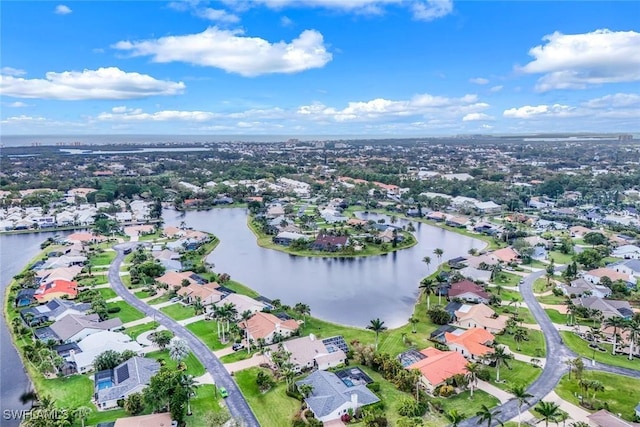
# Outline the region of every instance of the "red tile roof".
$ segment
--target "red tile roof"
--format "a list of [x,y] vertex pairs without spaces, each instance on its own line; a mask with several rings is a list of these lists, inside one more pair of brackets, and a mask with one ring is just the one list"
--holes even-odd
[[77,282],[59,279],[60,280],[55,280],[42,284],[36,291],[34,296],[38,301],[52,299],[51,295],[62,294],[66,294],[72,299],[77,297],[78,291],[77,286],[78,286]]
[[469,280],[465,280],[458,282],[452,284],[450,289],[448,293],[449,297],[455,297],[463,294],[468,292],[473,293],[483,298],[489,300],[490,296],[482,287]]
[[445,333],[445,339],[447,344],[456,344],[466,349],[471,354],[475,356],[482,356],[488,353],[493,353],[493,349],[485,345],[487,343],[494,342],[494,336],[489,332],[480,328],[472,328],[459,335],[455,335],[448,332]]
[[435,386],[456,375],[460,374],[464,375],[467,371],[466,366],[468,362],[462,355],[454,351],[442,351],[435,348],[426,348],[420,352],[427,357],[407,367],[407,369],[418,369],[424,377],[431,385]]

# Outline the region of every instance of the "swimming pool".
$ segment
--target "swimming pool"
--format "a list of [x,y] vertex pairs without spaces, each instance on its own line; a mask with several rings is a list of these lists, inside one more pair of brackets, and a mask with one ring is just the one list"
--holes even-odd
[[346,378],[341,380],[343,381],[343,383],[348,387],[353,387],[354,385],[352,381],[350,379]]
[[104,379],[99,381],[98,380],[97,386],[98,390],[100,390],[114,386],[113,385],[113,383],[111,379]]

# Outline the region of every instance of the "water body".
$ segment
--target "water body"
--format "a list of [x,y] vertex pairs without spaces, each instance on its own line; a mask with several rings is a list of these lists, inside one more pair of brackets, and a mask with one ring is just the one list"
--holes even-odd
[[[418,244],[411,248],[381,256],[349,258],[298,257],[274,250],[259,247],[253,234],[247,227],[246,210],[241,208],[207,210],[182,213],[165,209],[164,218],[166,225],[179,225],[182,220],[188,227],[213,233],[222,241],[207,260],[215,264],[215,271],[228,273],[231,277],[271,299],[279,298],[284,304],[293,305],[299,301],[310,305],[313,316],[341,324],[363,327],[372,319],[380,317],[390,329],[405,324],[412,313],[417,298],[419,281],[427,274],[427,266],[421,261],[426,255],[433,259],[429,271],[433,272],[439,262],[433,252],[437,248],[444,249],[443,262],[454,257],[466,255],[471,248],[480,249],[485,246],[485,242],[422,223],[415,223]],[[365,219],[378,219],[380,216],[360,214]],[[398,225],[407,224],[406,220],[398,220]]]
[[[21,360],[12,342],[4,316],[2,314],[0,321],[0,398],[2,412],[0,425],[13,427],[19,425],[19,420],[6,420],[3,415],[5,410],[18,410],[30,408],[30,402],[26,405],[19,400],[22,394],[31,390],[32,386]],[[43,232],[38,233],[7,235],[0,235],[0,285],[3,303],[6,288],[13,277],[21,271],[32,258],[40,252],[40,244],[49,237],[59,234],[65,234],[65,232]]]

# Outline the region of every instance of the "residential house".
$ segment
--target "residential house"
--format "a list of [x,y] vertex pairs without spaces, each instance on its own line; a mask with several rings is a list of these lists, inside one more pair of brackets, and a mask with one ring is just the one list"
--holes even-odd
[[406,367],[406,369],[416,369],[420,371],[421,375],[420,381],[431,394],[439,385],[443,384],[449,379],[457,375],[465,375],[467,372],[466,366],[468,362],[463,355],[455,351],[445,351],[439,350],[433,347],[429,347],[420,351],[420,354],[425,357]]
[[613,257],[627,259],[640,259],[640,247],[633,245],[624,245],[616,248],[612,251],[611,256]]
[[481,303],[472,305],[466,304],[462,305],[455,313],[455,317],[456,321],[452,324],[468,329],[475,328],[481,328],[493,334],[495,334],[505,329],[508,317],[503,315],[499,315],[487,305]]
[[463,228],[467,226],[470,222],[468,218],[467,217],[457,216],[448,216],[445,221],[445,224],[452,227],[459,228]]
[[304,384],[308,384],[312,386],[312,390],[309,396],[304,399],[308,408],[312,411],[316,418],[324,423],[332,420],[339,419],[341,416],[364,406],[378,402],[380,399],[363,384],[350,386],[346,384],[335,373],[318,370],[314,372],[304,379],[296,382],[298,388]]
[[487,270],[482,270],[477,268],[471,267],[466,267],[460,270],[460,274],[464,277],[474,281],[489,282],[491,278],[491,271]]
[[111,350],[120,353],[127,350],[132,351],[139,355],[142,354],[143,347],[129,336],[123,333],[105,330],[93,334],[86,337],[77,343],[80,352],[74,351],[70,352],[70,361],[74,362],[78,373],[85,373],[93,370],[93,364],[96,357],[107,350]]
[[598,310],[605,319],[618,316],[627,319],[631,318],[633,315],[633,310],[628,301],[604,299],[594,296],[589,296],[587,297],[580,297],[572,299],[572,303],[576,306],[581,306],[593,310]]
[[608,265],[607,268],[615,271],[620,273],[628,275],[637,280],[640,280],[640,259],[631,259],[627,260],[621,261]]
[[195,284],[191,284],[188,286],[179,288],[176,294],[182,297],[184,302],[188,304],[192,304],[199,298],[202,304],[207,305],[215,304],[223,298],[225,294],[219,290],[219,284],[211,282],[213,283],[207,283],[203,285]]
[[574,226],[569,228],[569,231],[572,237],[577,238],[583,238],[586,234],[596,231],[589,228],[582,226]]
[[20,311],[20,316],[26,323],[30,323],[32,326],[47,322],[54,322],[69,314],[83,315],[92,308],[90,303],[75,303],[71,301],[59,298],[55,298],[45,304],[27,308]]
[[339,250],[348,245],[349,241],[348,236],[340,236],[323,233],[320,233],[312,244],[311,249],[319,251],[334,251]]
[[101,235],[97,235],[87,232],[76,232],[67,236],[66,240],[70,243],[79,242],[84,244],[88,244],[99,243],[107,240],[107,237]]
[[78,286],[77,282],[59,279],[43,283],[34,293],[34,297],[38,302],[43,303],[50,301],[56,298],[65,297],[69,299],[75,299],[78,294]]
[[36,301],[34,297],[36,289],[30,288],[27,288],[19,290],[14,300],[15,307],[22,307],[30,305]]
[[[346,353],[343,349],[346,348],[346,343],[342,337],[333,337],[326,339],[318,339],[313,333],[307,336],[291,339],[278,344],[269,346],[265,356],[270,358],[273,351],[278,351],[278,346],[282,345],[283,349],[291,355],[289,360],[293,365],[297,372],[314,368],[324,370],[346,363]],[[341,339],[342,349],[335,345],[334,342]]]
[[173,271],[166,271],[162,276],[156,278],[156,282],[168,285],[170,289],[183,286],[183,280],[188,281],[190,285],[192,284],[196,285],[200,282],[192,276],[196,276],[194,272],[190,271],[181,272]]
[[299,325],[297,321],[292,319],[283,320],[270,313],[260,312],[256,312],[247,320],[241,322],[237,325],[246,332],[248,340],[253,340],[264,339],[267,344],[278,341],[273,339],[279,336],[283,338],[290,336],[299,329]]
[[594,296],[600,298],[605,298],[611,296],[611,289],[605,286],[595,284],[587,281],[583,278],[574,279],[569,285],[561,285],[560,288],[566,296],[571,297]]
[[225,304],[229,303],[234,305],[238,313],[242,313],[246,311],[250,311],[253,313],[259,312],[266,308],[267,308],[267,304],[247,296],[235,293],[231,293],[220,301],[214,304],[219,307]]
[[583,273],[583,278],[587,281],[596,284],[600,283],[603,277],[607,277],[613,282],[620,280],[634,286],[635,282],[634,278],[629,274],[623,273],[610,268],[597,268]]
[[452,284],[448,292],[448,299],[459,298],[468,302],[485,303],[489,303],[490,295],[482,287],[468,280],[464,280],[453,284]]
[[154,360],[136,356],[120,364],[113,369],[99,372],[95,374],[95,391],[94,396],[97,406],[101,409],[110,409],[118,406],[118,400],[125,399],[131,394],[143,391],[145,387],[149,384],[151,377],[155,375],[160,369],[160,364]]
[[61,267],[53,269],[47,270],[38,270],[37,275],[40,281],[45,281],[47,282],[55,280],[59,280],[72,281],[78,275],[82,272],[82,267],[78,265],[67,267]]
[[529,245],[534,247],[538,246],[543,247],[547,249],[553,249],[554,243],[550,240],[548,240],[543,238],[539,236],[528,236],[530,237],[525,237],[523,240]]
[[494,342],[494,337],[491,333],[484,329],[478,328],[472,328],[461,333],[457,331],[450,333],[445,333],[445,343],[449,348],[450,350],[458,352],[470,360],[478,360],[490,353],[494,352],[493,348],[488,346]]
[[92,334],[106,330],[110,331],[118,328],[122,326],[122,321],[118,318],[109,319],[101,322],[97,314],[85,315],[68,314],[56,321],[49,327],[59,341],[64,343],[69,342],[78,341]]
[[479,213],[484,215],[501,212],[502,208],[501,205],[499,205],[492,201],[488,201],[486,202],[479,202],[475,203],[475,207]]
[[445,221],[446,217],[446,214],[437,211],[433,211],[428,213],[427,212],[426,218],[433,221],[440,222]]
[[273,243],[284,246],[290,246],[291,243],[298,240],[304,240],[304,241],[308,240],[309,236],[303,234],[292,232],[284,231],[279,233],[272,239]]
[[476,256],[471,256],[467,258],[467,265],[474,268],[488,267],[494,265],[500,264],[501,260],[496,256],[492,253],[489,253]]
[[[629,422],[623,419],[604,409],[600,410],[587,416],[591,424],[597,427],[640,427],[640,423],[633,422]],[[636,408],[636,412],[638,412],[638,408]]]
[[178,424],[172,421],[171,414],[167,412],[158,413],[128,417],[118,418],[113,425],[113,427],[173,427]]
[[492,254],[495,257],[501,262],[507,264],[517,262],[519,261],[520,257],[519,253],[515,249],[511,247],[506,247],[493,251]]

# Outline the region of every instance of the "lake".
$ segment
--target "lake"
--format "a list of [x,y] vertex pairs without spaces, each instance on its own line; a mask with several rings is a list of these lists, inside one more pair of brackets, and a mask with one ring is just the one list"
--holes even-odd
[[[455,257],[467,255],[470,248],[481,249],[486,246],[485,242],[419,222],[414,222],[418,245],[382,256],[344,258],[300,257],[258,246],[254,235],[247,226],[247,216],[245,208],[226,208],[207,211],[179,212],[165,209],[163,217],[167,225],[179,225],[183,220],[188,227],[212,233],[222,241],[207,260],[215,264],[215,271],[228,273],[232,279],[244,284],[270,299],[280,299],[284,304],[293,305],[298,302],[309,304],[313,316],[329,321],[347,325],[365,327],[372,318],[381,318],[390,329],[404,325],[412,314],[418,293],[418,286],[421,279],[436,268],[438,260],[433,252],[437,247],[444,251],[442,262]],[[360,218],[378,220],[380,215],[359,213]],[[422,260],[427,255],[432,261],[429,270]],[[397,226],[407,224],[407,220],[398,220]]]

